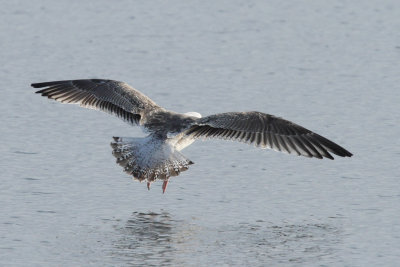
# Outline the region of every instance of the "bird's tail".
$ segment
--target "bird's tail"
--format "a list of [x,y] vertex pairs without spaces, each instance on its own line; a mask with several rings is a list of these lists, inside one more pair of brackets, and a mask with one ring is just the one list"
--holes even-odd
[[110,144],[113,149],[113,154],[117,159],[117,163],[124,168],[125,172],[131,175],[136,179],[140,181],[147,181],[149,184],[157,179],[167,180],[172,176],[176,176],[180,174],[180,172],[187,170],[188,168],[193,162],[184,156],[171,145],[160,140],[158,140],[150,136],[143,138],[113,137],[115,141]]

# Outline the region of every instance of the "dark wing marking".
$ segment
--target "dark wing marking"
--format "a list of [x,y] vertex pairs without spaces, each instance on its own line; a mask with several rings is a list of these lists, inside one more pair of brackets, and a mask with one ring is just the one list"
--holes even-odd
[[78,104],[83,107],[92,109],[101,110],[117,116],[131,124],[138,124],[141,118],[145,117],[150,111],[157,109],[162,109],[158,105],[145,95],[123,82],[110,80],[94,79],[85,79],[81,80],[72,80],[58,81],[30,84],[35,88],[45,88],[35,92],[52,99],[64,103]]
[[289,121],[270,115],[259,112],[231,112],[212,115],[197,120],[196,124],[186,131],[186,136],[193,138],[219,138],[239,141],[255,145],[260,147],[273,149],[277,151],[287,152],[286,153],[318,158],[322,159],[324,157],[331,159],[333,158],[330,152],[343,157],[352,157],[351,153],[342,147],[327,139],[303,127]]

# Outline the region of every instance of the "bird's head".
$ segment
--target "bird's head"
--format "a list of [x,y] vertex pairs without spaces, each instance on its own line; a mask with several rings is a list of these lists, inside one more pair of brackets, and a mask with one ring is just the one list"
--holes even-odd
[[188,113],[184,113],[184,115],[190,116],[198,118],[201,118],[202,117],[200,113],[196,112],[186,112]]

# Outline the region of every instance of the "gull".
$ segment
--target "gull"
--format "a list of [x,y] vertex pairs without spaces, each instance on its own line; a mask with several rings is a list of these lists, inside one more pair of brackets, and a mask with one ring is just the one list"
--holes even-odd
[[198,112],[190,112],[182,114],[170,111],[158,105],[148,97],[124,82],[101,79],[83,79],[79,80],[68,80],[37,83],[30,84],[35,88],[44,88],[36,92],[44,96],[62,103],[78,104],[82,107],[103,111],[115,115],[132,125],[141,126],[148,135],[142,138],[122,137],[113,137],[114,141],[111,143],[112,153],[116,158],[117,163],[123,167],[124,171],[138,180],[147,182],[147,188],[150,189],[150,184],[158,179],[163,181],[162,190],[164,194],[170,177],[179,175],[183,171],[187,170],[193,162],[183,155],[180,151],[199,139],[217,138],[238,141],[295,155],[321,159],[323,158],[334,159],[331,153],[344,157],[351,157],[352,153],[335,143],[320,135],[290,121],[271,115],[256,111],[220,113],[203,117]]

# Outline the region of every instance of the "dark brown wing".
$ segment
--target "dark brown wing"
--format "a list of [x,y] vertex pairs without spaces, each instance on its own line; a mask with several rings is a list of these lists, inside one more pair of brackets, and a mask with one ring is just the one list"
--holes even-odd
[[270,115],[259,112],[232,112],[217,114],[198,119],[196,125],[192,126],[186,133],[188,137],[195,138],[218,138],[234,140],[256,145],[260,147],[273,149],[279,151],[310,157],[334,159],[329,152],[344,157],[349,157],[353,155],[344,148],[325,138],[303,127],[289,121]]
[[149,112],[158,109],[162,109],[158,105],[145,95],[123,82],[110,80],[94,79],[85,79],[81,80],[71,80],[36,83],[30,85],[35,88],[45,88],[35,92],[52,99],[65,103],[78,104],[83,107],[92,109],[101,110],[115,115],[132,124],[138,124],[141,118],[145,117]]

